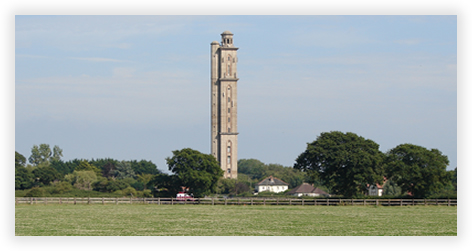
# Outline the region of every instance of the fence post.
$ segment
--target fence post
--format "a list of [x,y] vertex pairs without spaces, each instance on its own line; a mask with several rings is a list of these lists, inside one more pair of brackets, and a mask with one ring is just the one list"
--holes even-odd
[[44,198],[45,202],[45,205],[47,205],[47,197]]
[[253,199],[251,197],[251,207],[253,204]]
[[212,205],[214,205],[214,198],[212,198]]
[[426,200],[427,199],[424,199],[424,205],[425,207],[427,203]]
[[240,198],[238,198],[238,205],[240,205]]
[[302,207],[304,204],[304,199],[302,197]]
[[448,197],[448,206],[450,206],[450,199]]
[[116,197],[115,200],[115,204],[118,205],[118,197]]
[[317,199],[314,199],[314,204],[316,207],[317,203]]
[[161,205],[160,201],[160,197],[158,197],[158,205]]
[[400,199],[400,206],[403,206],[403,199]]
[[173,197],[171,197],[171,205],[173,205]]
[[329,197],[327,200],[327,206],[329,206]]
[[264,197],[263,201],[264,207],[266,204],[266,199]]
[[279,198],[277,198],[276,205],[279,205]]
[[366,199],[364,199],[363,202],[364,206],[366,206]]
[[380,205],[379,204],[379,201],[380,200],[376,199],[376,206]]
[[104,205],[104,197],[102,197],[102,205]]
[[59,200],[59,204],[62,204],[62,198],[60,196]]

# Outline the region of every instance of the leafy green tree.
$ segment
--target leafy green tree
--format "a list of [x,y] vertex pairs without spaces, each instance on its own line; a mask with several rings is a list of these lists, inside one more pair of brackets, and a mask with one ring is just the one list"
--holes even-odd
[[181,192],[181,183],[178,179],[176,175],[170,175],[163,173],[155,175],[154,175],[150,182],[148,183],[151,188],[152,186],[152,191],[154,196],[156,197],[163,196],[168,197],[166,196],[172,197],[176,195],[180,190]]
[[52,160],[57,161],[59,161],[63,155],[62,152],[64,151],[56,145],[55,145],[53,149],[53,153],[51,159],[50,157],[51,162]]
[[383,179],[382,170],[383,154],[379,149],[379,145],[371,140],[365,139],[351,132],[345,133],[335,131],[322,133],[315,141],[307,144],[307,149],[297,157],[294,168],[306,172],[315,179],[320,178],[334,193],[350,197],[361,194],[365,194],[367,184],[382,183]]
[[74,171],[93,171],[97,177],[101,176],[102,173],[100,169],[95,166],[91,164],[87,161],[85,160],[81,160],[78,166],[76,167]]
[[386,195],[399,196],[402,194],[402,190],[401,189],[396,183],[391,180],[387,180],[383,185],[383,195]]
[[411,144],[401,144],[387,152],[386,168],[387,177],[396,183],[401,187],[403,192],[409,192],[415,197],[423,198],[429,195],[437,192],[443,189],[449,182],[446,168],[449,163],[447,156],[443,155],[439,150],[435,149],[429,150],[423,147]]
[[78,171],[77,170],[73,172],[73,183],[76,188],[83,190],[92,190],[92,184],[97,180],[97,176],[95,172],[90,170]]
[[136,175],[143,174],[149,174],[153,175],[161,173],[161,171],[157,169],[157,166],[153,163],[150,161],[143,160],[139,161],[133,160],[134,161],[130,161],[131,166]]
[[457,191],[457,167],[452,171],[450,171],[451,175],[449,176],[452,178],[450,178],[452,186],[454,187],[454,191],[458,192]]
[[58,146],[54,146],[53,153],[51,150],[49,145],[47,144],[40,144],[39,147],[37,145],[33,145],[33,147],[31,151],[31,155],[28,159],[29,162],[34,165],[47,164],[48,164],[53,160],[59,161],[62,156],[62,150]]
[[238,173],[242,173],[246,174],[252,179],[257,180],[261,180],[266,177],[266,165],[262,162],[256,159],[242,159],[238,160]]
[[103,178],[98,178],[97,181],[92,184],[93,188],[93,190],[103,192],[113,192],[127,188],[130,185],[128,184],[122,180],[118,180]]
[[36,185],[49,185],[51,182],[62,179],[62,175],[55,169],[48,165],[49,166],[41,166],[33,170],[32,175],[33,173],[34,180]]
[[31,155],[28,160],[29,160],[30,163],[34,165],[38,165],[42,163],[48,162],[50,157],[51,157],[51,150],[48,144],[40,144],[40,146],[34,145],[31,151]]
[[15,152],[15,168],[20,167],[24,167],[26,163],[26,158],[21,154],[16,151]]
[[185,149],[173,151],[173,158],[165,158],[170,171],[173,172],[181,186],[187,187],[194,196],[200,197],[214,192],[219,178],[223,176],[223,172],[214,156],[210,154],[204,154],[198,151],[186,147]]
[[15,169],[15,190],[22,190],[31,188],[33,185],[34,177],[32,173],[28,171],[25,167],[19,166],[16,168]]
[[122,162],[118,162],[116,165],[115,175],[117,179],[133,178],[133,180],[136,176],[136,175],[132,167],[131,168],[131,163],[128,161],[120,161]]
[[147,185],[152,179],[154,175],[152,174],[148,174],[144,173],[146,174],[139,174],[137,175],[138,181],[141,181],[143,183],[144,189],[147,189]]

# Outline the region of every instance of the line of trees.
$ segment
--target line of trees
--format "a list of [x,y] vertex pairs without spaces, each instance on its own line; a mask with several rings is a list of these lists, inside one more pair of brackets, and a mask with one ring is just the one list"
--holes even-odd
[[307,144],[306,150],[297,157],[294,168],[306,173],[312,182],[318,182],[330,188],[332,193],[349,197],[359,196],[365,194],[367,185],[378,184],[382,185],[385,180],[384,189],[386,195],[407,195],[421,198],[443,194],[448,196],[455,195],[457,191],[457,168],[453,171],[446,171],[449,162],[447,157],[436,149],[427,149],[423,147],[411,144],[402,144],[384,153],[379,150],[379,145],[373,141],[362,137],[350,132],[344,133],[336,131],[322,133],[315,141]]
[[22,154],[15,152],[15,190],[22,190],[31,189],[25,196],[37,196],[66,193],[75,190],[115,193],[115,195],[138,196],[151,196],[152,192],[147,186],[153,176],[162,173],[152,161],[141,160],[121,161],[109,158],[88,160],[82,159],[76,159],[68,161],[61,160],[62,154],[62,149],[55,145],[52,150],[48,144],[40,144],[39,146],[35,145],[32,148],[30,157],[28,158],[29,164],[27,164],[26,159]]
[[320,134],[315,141],[307,144],[307,149],[297,157],[293,168],[275,164],[265,164],[255,159],[238,159],[238,179],[224,179],[222,170],[214,157],[189,148],[173,151],[173,156],[165,159],[171,175],[161,172],[153,162],[144,160],[121,161],[109,158],[88,160],[78,159],[62,161],[62,149],[55,145],[52,150],[48,144],[33,145],[27,165],[26,157],[15,151],[15,190],[29,190],[25,196],[40,196],[50,194],[60,194],[78,190],[101,193],[110,193],[116,196],[173,196],[184,189],[197,197],[213,194],[225,194],[235,196],[251,196],[256,184],[265,178],[271,175],[288,183],[290,189],[306,182],[332,194],[347,197],[365,196],[369,185],[378,184],[383,185],[384,195],[424,197],[439,196],[457,196],[457,168],[452,171],[445,171],[449,163],[448,158],[436,149],[429,149],[411,144],[402,144],[384,153],[379,150],[379,145],[373,141],[349,132],[345,133],[334,131]]

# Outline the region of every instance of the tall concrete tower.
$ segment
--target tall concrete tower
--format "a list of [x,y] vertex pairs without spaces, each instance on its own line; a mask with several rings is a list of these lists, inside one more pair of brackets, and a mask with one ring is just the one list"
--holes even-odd
[[221,34],[222,40],[220,44],[216,41],[211,43],[211,152],[219,162],[224,174],[224,178],[237,178],[237,148],[238,144],[237,139],[237,80],[237,52],[238,48],[234,47],[233,40],[233,34],[227,30]]

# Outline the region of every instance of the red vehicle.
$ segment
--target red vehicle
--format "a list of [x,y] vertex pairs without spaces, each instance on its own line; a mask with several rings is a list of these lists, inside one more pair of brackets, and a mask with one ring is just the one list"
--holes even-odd
[[183,192],[179,192],[176,196],[176,200],[179,201],[188,201],[186,200],[194,201],[194,200],[193,196],[186,194],[188,193]]

